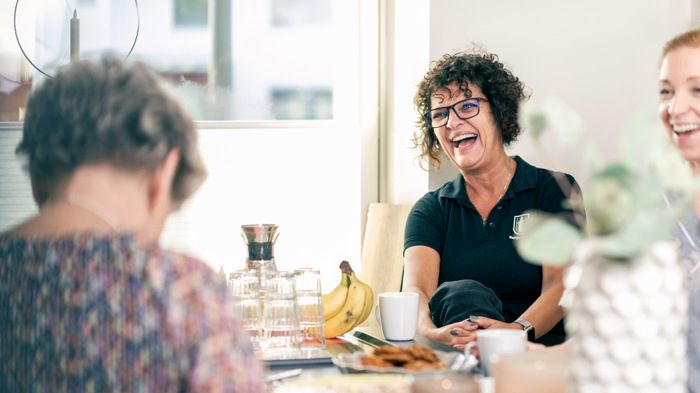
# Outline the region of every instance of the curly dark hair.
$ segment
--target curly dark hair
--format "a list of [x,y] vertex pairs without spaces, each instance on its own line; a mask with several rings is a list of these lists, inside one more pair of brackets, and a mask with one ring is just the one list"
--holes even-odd
[[417,125],[419,129],[413,139],[414,146],[421,149],[420,157],[428,162],[430,168],[439,167],[440,163],[439,154],[439,143],[433,129],[429,124],[423,114],[431,109],[431,97],[436,91],[453,83],[457,83],[460,89],[468,98],[473,94],[468,88],[468,82],[480,87],[490,104],[494,119],[500,131],[503,144],[507,146],[516,140],[521,131],[518,121],[519,104],[527,97],[524,84],[506,68],[504,64],[500,62],[496,54],[484,52],[460,52],[455,54],[446,54],[440,59],[432,63],[430,68],[418,86],[418,90],[414,98],[414,104],[420,115]]
[[176,208],[199,187],[206,177],[206,171],[197,146],[197,135],[194,124],[175,99],[166,92],[159,77],[145,65],[137,62],[126,63],[110,54],[97,61],[80,61],[60,69],[54,78],[45,80],[33,93],[28,102],[21,141],[16,150],[16,154],[25,156],[35,198],[39,205],[45,203],[81,164],[106,163],[119,168],[131,170],[154,170],[172,149],[179,149],[180,159],[173,182],[171,197]]

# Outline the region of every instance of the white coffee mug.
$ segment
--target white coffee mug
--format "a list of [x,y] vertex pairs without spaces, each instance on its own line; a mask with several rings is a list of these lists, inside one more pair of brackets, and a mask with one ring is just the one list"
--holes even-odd
[[416,332],[418,313],[418,294],[413,292],[386,292],[378,294],[380,320],[384,337],[389,340],[398,341],[406,341],[414,339]]
[[478,349],[481,369],[485,376],[490,376],[493,362],[497,360],[498,356],[503,354],[524,352],[526,348],[527,336],[525,331],[513,329],[487,329],[477,331],[477,338],[476,342],[469,342],[465,348],[465,352],[468,356],[475,345]]

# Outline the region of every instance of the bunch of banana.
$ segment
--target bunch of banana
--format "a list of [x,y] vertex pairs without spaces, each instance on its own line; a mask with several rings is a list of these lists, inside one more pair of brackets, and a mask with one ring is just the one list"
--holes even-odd
[[365,321],[372,311],[374,304],[374,294],[371,288],[366,284],[360,281],[355,274],[347,261],[341,261],[340,268],[342,272],[340,284],[329,293],[323,296],[324,332],[325,338],[330,338],[339,336],[349,331],[361,323]]

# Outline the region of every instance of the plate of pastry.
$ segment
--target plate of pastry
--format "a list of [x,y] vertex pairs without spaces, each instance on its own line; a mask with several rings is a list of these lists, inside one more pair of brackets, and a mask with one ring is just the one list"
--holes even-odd
[[360,373],[376,373],[405,374],[428,373],[470,370],[476,363],[460,352],[449,352],[437,351],[423,345],[416,344],[407,347],[383,346],[375,348],[372,353],[357,352],[340,354],[332,358],[333,363],[338,367],[340,371],[347,374]]

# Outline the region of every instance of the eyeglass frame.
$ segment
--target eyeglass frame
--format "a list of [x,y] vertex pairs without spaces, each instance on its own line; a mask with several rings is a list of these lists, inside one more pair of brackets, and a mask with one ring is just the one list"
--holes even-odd
[[[458,101],[453,104],[449,106],[439,107],[433,108],[423,113],[423,118],[431,128],[439,128],[445,126],[449,121],[449,113],[451,109],[460,120],[466,120],[478,116],[480,112],[481,101],[488,102],[490,101],[483,97],[470,97],[462,100]],[[467,117],[461,117],[457,111],[456,106],[460,104],[471,100],[475,100],[477,104],[477,111],[474,115]],[[430,113],[436,110],[440,110],[441,109],[445,109],[448,111],[448,115],[445,119],[445,123],[438,126],[434,126],[431,120]]]

